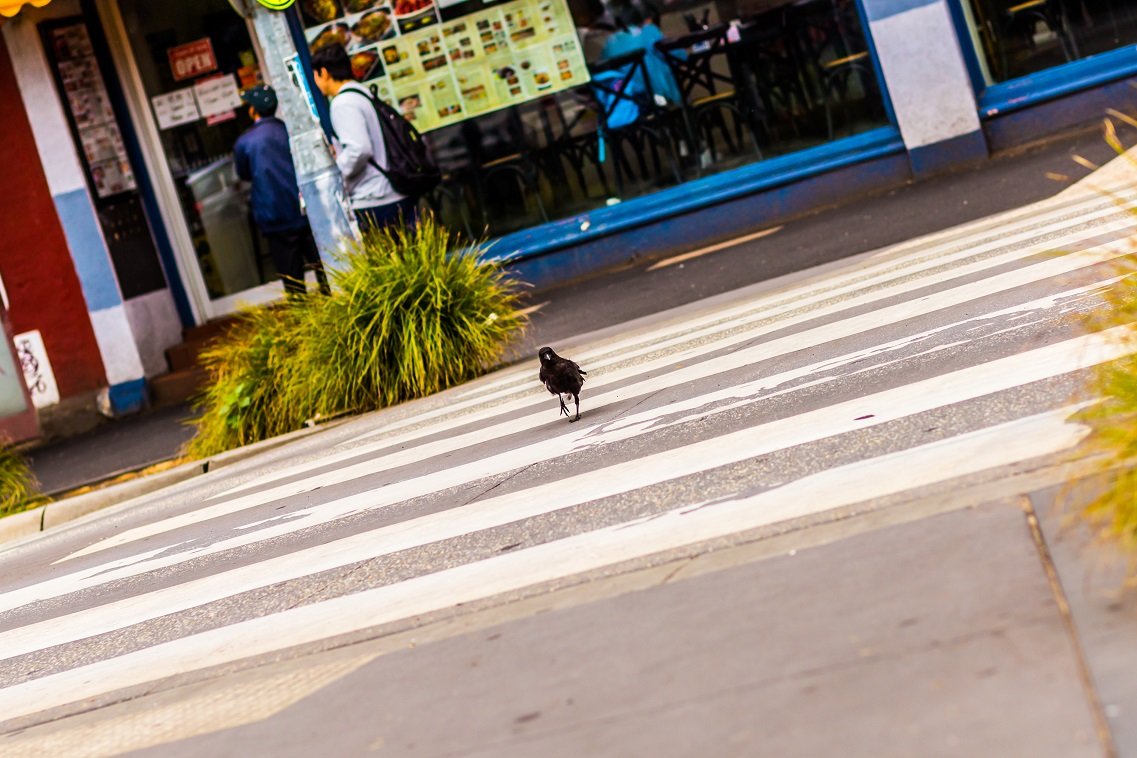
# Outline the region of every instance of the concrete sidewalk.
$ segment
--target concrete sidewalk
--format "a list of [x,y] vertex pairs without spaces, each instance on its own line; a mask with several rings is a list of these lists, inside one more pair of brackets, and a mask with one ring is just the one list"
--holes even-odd
[[850,513],[681,560],[623,572],[446,617],[344,646],[166,690],[26,730],[4,739],[8,755],[65,754],[74,748],[132,750],[141,756],[309,755],[316,734],[324,751],[337,755],[390,754],[485,756],[767,755],[922,756],[1028,755],[1038,757],[1137,755],[1137,601],[1117,593],[1116,567],[1083,552],[1083,534],[1060,529],[1063,515],[1090,491],[1035,486],[1063,475],[1036,469],[994,488],[1005,493],[967,508],[935,499],[866,504]]

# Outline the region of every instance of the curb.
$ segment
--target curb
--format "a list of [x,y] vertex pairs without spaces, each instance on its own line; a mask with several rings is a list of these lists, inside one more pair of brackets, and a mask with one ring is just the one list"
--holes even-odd
[[233,464],[351,420],[353,416],[302,429],[218,454],[209,458],[192,461],[171,469],[102,489],[52,502],[34,509],[0,519],[0,544],[27,537],[112,506],[120,504]]
[[28,536],[39,532],[42,528],[42,523],[46,505],[0,519],[0,542],[5,542]]

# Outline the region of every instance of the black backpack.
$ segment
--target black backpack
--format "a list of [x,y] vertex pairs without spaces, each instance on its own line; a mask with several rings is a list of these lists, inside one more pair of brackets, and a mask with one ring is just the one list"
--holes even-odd
[[382,168],[373,158],[368,161],[387,178],[395,191],[409,197],[416,198],[429,193],[441,183],[441,172],[430,155],[421,136],[411,123],[392,107],[375,96],[355,88],[347,88],[340,92],[355,92],[369,99],[377,116],[384,142],[388,167]]

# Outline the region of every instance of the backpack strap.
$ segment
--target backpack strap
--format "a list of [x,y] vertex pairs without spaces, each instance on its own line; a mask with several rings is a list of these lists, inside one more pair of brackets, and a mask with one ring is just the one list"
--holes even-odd
[[[379,130],[382,137],[383,129],[382,122],[377,111],[375,103],[376,98],[369,92],[354,88],[344,88],[338,93],[337,97],[343,94],[353,92],[367,98],[371,104],[377,121],[379,125]],[[390,181],[388,171],[381,167],[377,162],[372,154],[368,159],[368,163],[379,171],[386,178]],[[333,135],[337,136],[333,126]]]

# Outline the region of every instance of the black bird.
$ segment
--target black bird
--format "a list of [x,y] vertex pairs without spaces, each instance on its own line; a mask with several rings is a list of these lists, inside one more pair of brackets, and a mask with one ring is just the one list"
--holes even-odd
[[568,416],[569,412],[566,405],[564,395],[572,395],[576,405],[576,416],[569,419],[572,423],[580,418],[579,401],[579,394],[587,372],[581,369],[575,362],[559,356],[549,347],[541,347],[538,354],[541,365],[539,379],[551,393],[558,395],[561,414]]

